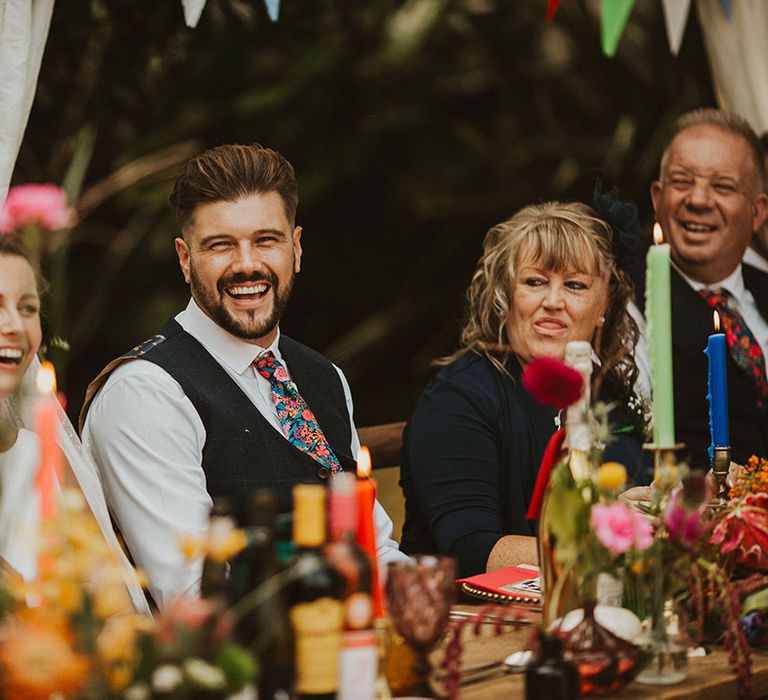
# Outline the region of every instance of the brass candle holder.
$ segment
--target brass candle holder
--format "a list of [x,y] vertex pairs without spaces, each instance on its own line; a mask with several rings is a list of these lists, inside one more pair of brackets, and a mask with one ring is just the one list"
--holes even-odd
[[644,449],[653,453],[654,461],[654,477],[653,484],[662,494],[667,495],[680,483],[680,479],[677,456],[677,452],[685,447],[684,443],[677,443],[671,446],[659,446],[654,443],[648,443],[643,445]]
[[726,479],[728,475],[731,462],[731,446],[714,446],[714,454],[712,462],[712,471],[717,481],[718,489],[716,496],[721,500],[726,500],[728,488],[726,484]]

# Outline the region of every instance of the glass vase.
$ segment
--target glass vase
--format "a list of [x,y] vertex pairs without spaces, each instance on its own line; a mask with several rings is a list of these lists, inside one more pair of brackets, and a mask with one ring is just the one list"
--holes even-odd
[[683,681],[688,676],[688,664],[687,647],[679,631],[678,617],[674,611],[672,602],[668,600],[660,613],[651,615],[643,622],[643,633],[639,644],[646,655],[647,661],[645,667],[635,680],[639,683],[654,685],[672,685]]

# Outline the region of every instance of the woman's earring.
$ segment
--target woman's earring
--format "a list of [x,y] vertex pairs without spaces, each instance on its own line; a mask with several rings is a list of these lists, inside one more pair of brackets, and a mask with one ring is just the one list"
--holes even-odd
[[600,316],[597,321],[597,325],[598,327],[602,327],[604,325],[606,318],[605,320],[605,316]]

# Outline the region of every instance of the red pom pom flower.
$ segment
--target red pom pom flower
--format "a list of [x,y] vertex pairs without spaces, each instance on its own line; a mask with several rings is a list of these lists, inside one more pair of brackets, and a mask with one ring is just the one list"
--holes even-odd
[[561,360],[550,357],[542,357],[534,360],[526,367],[522,374],[522,380],[523,384],[530,394],[538,401],[557,410],[564,409],[577,401],[582,395],[584,384],[582,376],[574,369],[565,364]]

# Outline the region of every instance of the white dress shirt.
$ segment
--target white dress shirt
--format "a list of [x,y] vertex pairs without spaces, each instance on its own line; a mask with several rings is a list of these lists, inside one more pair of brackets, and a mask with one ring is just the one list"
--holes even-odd
[[[676,270],[687,284],[696,292],[705,288],[715,291],[724,290],[728,292],[726,301],[729,306],[740,313],[762,350],[764,357],[768,358],[768,321],[762,317],[752,294],[745,286],[743,276],[741,264],[726,278],[720,282],[712,284],[706,284],[693,280],[682,272],[673,264]],[[635,349],[635,358],[641,375],[638,379],[637,386],[650,387],[651,370],[647,344],[646,323],[641,313],[634,304],[630,304],[629,310],[639,325],[641,334],[640,339]]]
[[768,273],[768,260],[751,247],[748,247],[745,252],[742,261],[747,264],[760,270]]
[[[162,610],[179,595],[198,592],[202,571],[202,560],[186,561],[178,544],[182,535],[202,536],[206,531],[212,501],[207,491],[201,453],[206,440],[205,428],[198,413],[176,380],[154,363],[138,359],[121,364],[110,376],[91,404],[83,430],[83,443],[92,453],[100,468],[108,504],[136,563],[148,577],[153,598]],[[269,348],[261,348],[232,336],[210,319],[191,299],[187,308],[175,317],[183,329],[198,340],[251,400],[276,431],[284,435],[271,398],[270,383],[253,368],[251,363],[258,354],[270,350],[285,364],[278,348],[280,333]],[[391,536],[392,522],[377,500],[374,511],[379,563],[407,559]],[[356,455],[360,444],[354,424],[351,393],[344,374],[336,367],[345,394],[351,429],[351,454]]]

